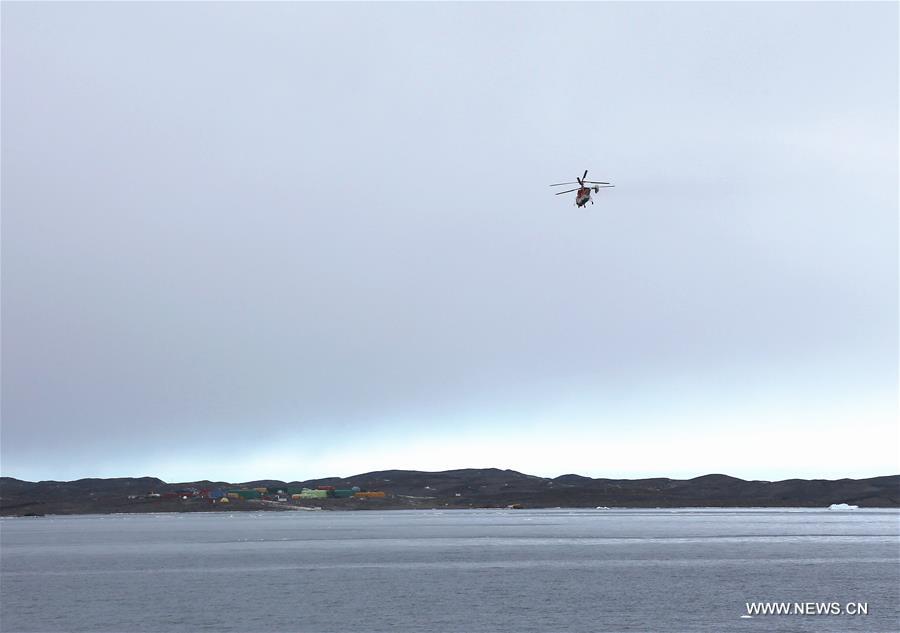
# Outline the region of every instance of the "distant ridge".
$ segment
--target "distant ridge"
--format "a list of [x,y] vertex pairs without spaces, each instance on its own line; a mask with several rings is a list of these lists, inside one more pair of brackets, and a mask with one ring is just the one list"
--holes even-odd
[[[52,481],[30,482],[8,477],[0,477],[0,515],[108,513],[112,512],[211,511],[225,508],[207,503],[188,503],[181,499],[159,500],[143,499],[149,493],[168,493],[184,489],[330,486],[385,491],[385,499],[368,499],[361,503],[340,499],[322,500],[323,509],[345,510],[351,509],[456,508],[519,506],[533,508],[562,507],[827,507],[832,504],[844,503],[861,507],[900,507],[900,474],[864,479],[817,480],[749,481],[722,474],[711,474],[684,480],[664,478],[630,479],[592,478],[574,474],[545,478],[509,470],[487,468],[450,470],[438,472],[391,470],[364,473],[350,477],[330,477],[301,481],[261,480],[237,483],[204,481],[169,483],[153,477],[104,479],[90,478],[68,482]],[[229,510],[285,509],[272,504],[239,502],[228,506]]]

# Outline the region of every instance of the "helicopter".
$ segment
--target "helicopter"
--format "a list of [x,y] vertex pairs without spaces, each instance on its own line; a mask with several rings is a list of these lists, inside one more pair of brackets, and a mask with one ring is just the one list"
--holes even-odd
[[578,184],[579,187],[556,193],[555,195],[560,195],[577,190],[575,203],[577,207],[584,207],[588,201],[595,203],[591,199],[591,191],[598,192],[600,188],[607,188],[616,186],[607,182],[585,181],[588,171],[589,170],[585,170],[581,178],[576,177],[577,182],[559,183],[549,185],[552,186],[561,186],[565,185]]

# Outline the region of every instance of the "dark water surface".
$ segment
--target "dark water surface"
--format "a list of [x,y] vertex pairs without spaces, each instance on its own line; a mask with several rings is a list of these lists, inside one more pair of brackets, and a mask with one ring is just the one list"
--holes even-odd
[[[492,631],[900,631],[900,512],[889,510],[688,510],[494,510],[121,515],[1,519],[0,526],[0,621],[1,631],[149,631],[471,632]],[[868,615],[746,615],[747,601],[867,603]]]

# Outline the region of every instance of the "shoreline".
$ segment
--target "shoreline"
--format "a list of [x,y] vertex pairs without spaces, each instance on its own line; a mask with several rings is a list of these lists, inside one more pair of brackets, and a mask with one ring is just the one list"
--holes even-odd
[[784,512],[826,512],[830,514],[842,514],[884,512],[900,513],[900,508],[893,506],[874,506],[850,509],[834,509],[818,506],[698,506],[621,506],[597,508],[578,506],[529,507],[513,508],[494,506],[478,506],[468,507],[454,506],[418,507],[344,508],[321,508],[299,507],[267,508],[263,506],[202,511],[196,510],[177,510],[86,512],[11,514],[0,514],[0,519],[28,519],[95,516],[188,515],[274,513],[309,513],[404,512],[443,512],[494,511],[509,513],[524,511],[575,511],[603,513],[608,512],[612,513],[624,511],[667,511],[671,512],[690,511],[761,511]]
[[697,508],[823,508],[842,504],[864,508],[900,508],[900,474],[865,479],[749,481],[721,474],[710,474],[686,480],[658,478],[636,480],[593,478],[571,474],[553,478],[539,477],[501,469],[465,469],[439,472],[405,471],[378,471],[345,478],[334,477],[300,482],[265,480],[235,484],[207,480],[185,483],[169,483],[153,477],[30,482],[7,477],[0,478],[0,516],[216,512],[256,512],[315,511],[308,508],[320,508],[324,511],[498,509]]

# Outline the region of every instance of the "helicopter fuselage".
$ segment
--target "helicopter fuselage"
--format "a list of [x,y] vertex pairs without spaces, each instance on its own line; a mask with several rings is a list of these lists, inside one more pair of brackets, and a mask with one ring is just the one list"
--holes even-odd
[[590,188],[582,187],[577,190],[576,196],[576,206],[581,207],[585,205],[590,199],[591,192]]

